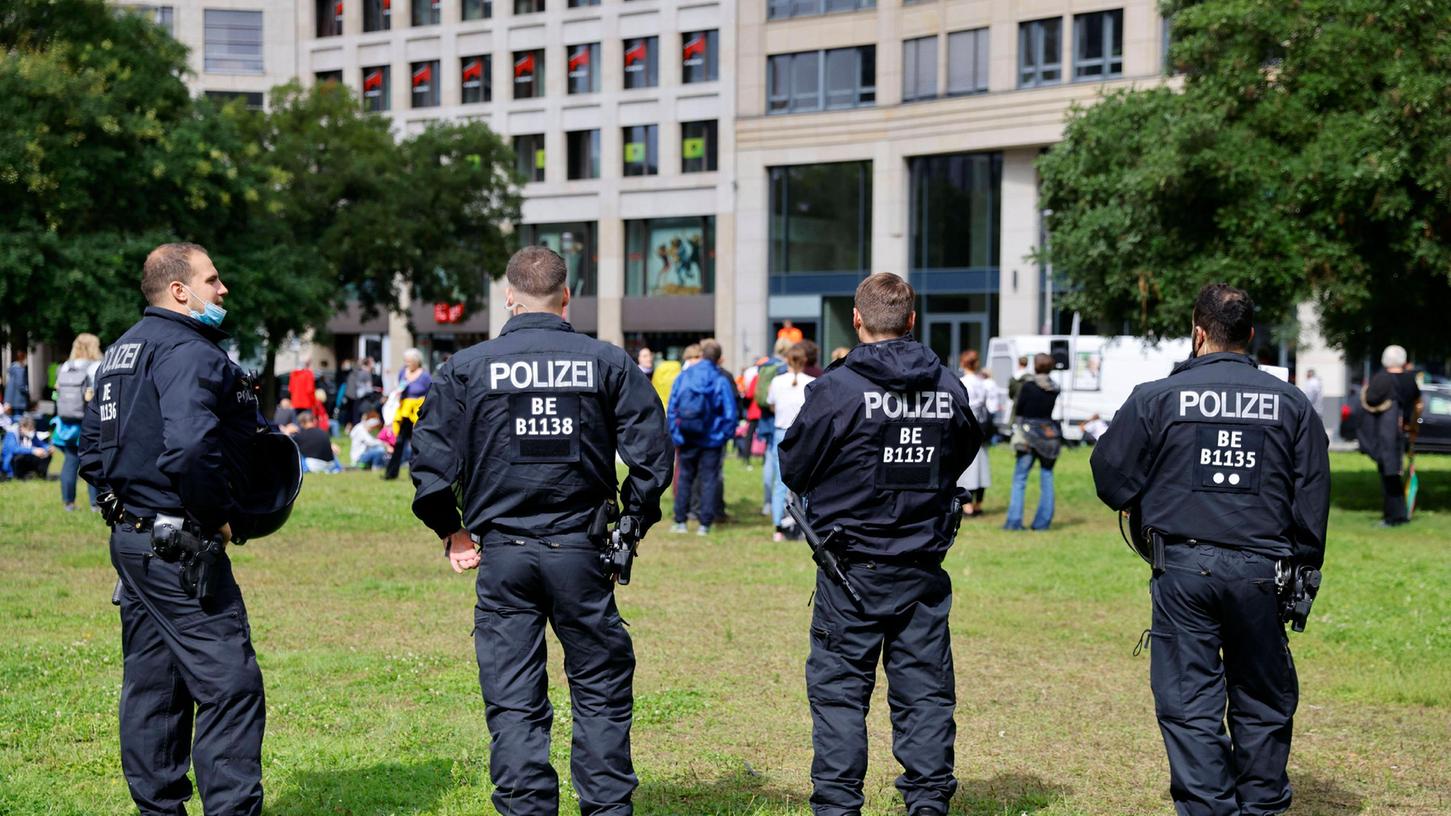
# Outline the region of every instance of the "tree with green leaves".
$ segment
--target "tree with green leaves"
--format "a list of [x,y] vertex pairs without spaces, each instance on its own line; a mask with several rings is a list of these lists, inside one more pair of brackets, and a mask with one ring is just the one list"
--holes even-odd
[[1439,323],[1451,309],[1451,6],[1441,0],[1299,0],[1280,4],[1249,0],[1171,0],[1162,4],[1172,32],[1171,60],[1183,81],[1151,89],[1116,92],[1072,114],[1063,141],[1039,161],[1051,236],[1049,257],[1069,288],[1064,304],[1111,325],[1125,325],[1148,336],[1184,336],[1193,296],[1204,282],[1225,281],[1250,290],[1267,322],[1290,322],[1299,303],[1314,300],[1328,342],[1355,356],[1395,341],[1425,356],[1451,353],[1451,335]]

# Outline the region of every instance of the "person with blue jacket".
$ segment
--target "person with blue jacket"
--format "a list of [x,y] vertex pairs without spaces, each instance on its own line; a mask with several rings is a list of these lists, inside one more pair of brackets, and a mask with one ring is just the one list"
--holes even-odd
[[[726,444],[733,437],[738,418],[735,392],[730,378],[721,374],[718,364],[722,355],[721,345],[711,338],[701,342],[702,359],[682,372],[674,382],[667,407],[667,424],[678,453],[678,476],[675,488],[673,533],[684,533],[693,485],[699,478],[701,497],[716,496],[721,473],[721,459]],[[713,501],[702,501],[698,513],[699,522],[698,535],[707,536],[718,509]]]
[[0,465],[6,477],[14,479],[24,479],[34,477],[45,479],[48,471],[51,453],[50,446],[37,432],[33,418],[23,415],[13,428],[4,436],[3,447],[0,451]]

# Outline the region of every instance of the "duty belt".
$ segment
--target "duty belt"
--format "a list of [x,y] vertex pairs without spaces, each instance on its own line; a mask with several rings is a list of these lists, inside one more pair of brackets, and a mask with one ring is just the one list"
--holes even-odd
[[[122,509],[117,525],[130,526],[135,533],[145,533],[151,531],[155,522],[155,516],[146,517],[140,516],[128,510]],[[183,531],[200,537],[202,533],[201,529],[189,518],[184,520]]]

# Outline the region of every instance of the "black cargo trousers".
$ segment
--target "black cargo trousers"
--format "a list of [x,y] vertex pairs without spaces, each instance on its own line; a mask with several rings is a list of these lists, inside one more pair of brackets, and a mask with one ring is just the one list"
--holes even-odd
[[893,752],[904,771],[895,781],[911,816],[942,816],[958,786],[954,776],[955,684],[948,621],[952,598],[951,580],[936,558],[914,561],[847,560],[846,573],[864,600],[860,606],[841,585],[818,570],[806,676],[807,692],[813,721],[812,810],[816,816],[854,816],[861,811],[868,754],[866,719],[880,661],[885,671],[893,733]]
[[153,556],[150,532],[138,532],[124,523],[113,529],[110,540],[111,560],[121,579],[120,612],[124,666],[119,710],[121,761],[130,792],[142,816],[183,816],[192,791],[186,772],[193,761],[205,813],[221,816],[251,816],[262,813],[261,750],[265,725],[265,703],[262,678],[251,642],[248,616],[228,558],[221,556],[214,595],[203,603],[187,596],[180,586],[180,565]]
[[481,686],[491,738],[490,771],[495,790],[491,799],[502,816],[554,816],[559,810],[558,778],[549,758],[553,709],[548,697],[545,624],[551,625],[562,646],[572,705],[571,776],[583,816],[626,816],[633,813],[631,797],[638,784],[630,754],[635,654],[614,600],[612,582],[605,576],[599,547],[582,534],[546,539],[489,534],[482,537],[482,560],[478,570],[474,637]]
[[1291,806],[1291,789],[1286,771],[1298,694],[1297,676],[1278,606],[1275,561],[1263,555],[1206,544],[1178,543],[1165,547],[1165,569],[1152,579],[1151,685],[1158,719],[1170,762],[1172,798],[1179,816],[1262,816],[1280,813]]

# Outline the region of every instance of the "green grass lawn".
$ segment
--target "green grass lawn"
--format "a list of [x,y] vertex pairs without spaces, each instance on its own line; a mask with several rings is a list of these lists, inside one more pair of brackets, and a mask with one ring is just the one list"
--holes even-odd
[[[383,483],[374,472],[311,477],[284,532],[232,552],[248,605],[269,703],[264,772],[269,814],[490,814],[486,727],[472,655],[472,580],[449,571],[436,541],[410,514],[408,482]],[[966,522],[946,564],[957,587],[952,622],[959,699],[955,814],[1168,814],[1167,767],[1147,685],[1148,659],[1130,655],[1149,618],[1146,568],[1120,541],[1115,519],[1094,498],[1085,451],[1069,451],[1059,467],[1059,516],[1050,534],[1001,531],[1011,457],[997,448],[986,518]],[[773,544],[760,508],[760,473],[728,465],[732,520],[707,540],[657,530],[645,541],[633,584],[618,593],[638,654],[634,740],[640,814],[808,814],[810,726],[803,681],[813,569],[804,543]],[[1303,692],[1290,771],[1296,791],[1294,814],[1446,814],[1451,805],[1451,459],[1422,458],[1423,510],[1408,528],[1379,530],[1377,478],[1365,457],[1337,453],[1325,584],[1307,632],[1291,636]],[[0,484],[0,814],[120,814],[133,812],[120,771],[115,727],[122,659],[105,530],[92,513],[63,514],[55,483]],[[866,813],[900,815],[883,686],[879,681],[869,723],[873,741]],[[554,760],[567,781],[569,707],[558,647],[551,639],[551,695],[556,707]],[[566,782],[564,812],[576,811]]]

